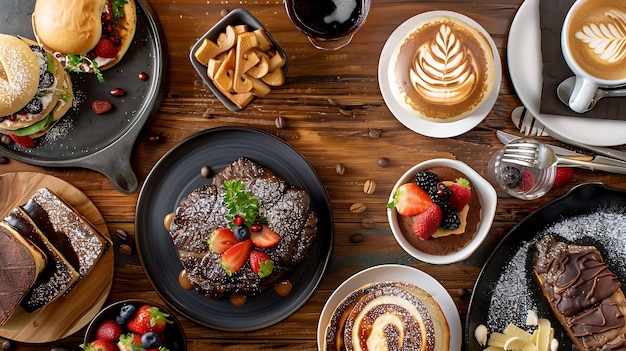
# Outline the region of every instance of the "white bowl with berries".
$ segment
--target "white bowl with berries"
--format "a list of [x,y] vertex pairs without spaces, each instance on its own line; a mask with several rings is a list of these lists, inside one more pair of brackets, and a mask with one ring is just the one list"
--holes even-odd
[[139,299],[129,299],[112,303],[100,311],[92,320],[87,328],[81,348],[86,351],[92,350],[119,351],[145,350],[182,351],[186,350],[186,338],[183,331],[182,326],[172,313],[161,305],[151,301]]
[[387,214],[392,233],[399,244],[408,254],[421,261],[433,264],[450,264],[467,259],[482,243],[490,230],[495,214],[497,199],[496,191],[490,183],[468,165],[458,160],[440,158],[428,160],[414,166],[405,172],[398,180],[390,193]]

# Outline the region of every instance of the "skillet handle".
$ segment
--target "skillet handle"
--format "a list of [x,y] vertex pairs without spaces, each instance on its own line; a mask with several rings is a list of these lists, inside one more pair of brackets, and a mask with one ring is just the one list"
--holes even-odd
[[126,142],[122,142],[102,150],[96,154],[90,156],[90,159],[82,162],[81,166],[98,172],[104,175],[109,179],[119,192],[128,195],[135,193],[138,188],[138,179],[132,168],[130,160],[133,147],[133,143]]

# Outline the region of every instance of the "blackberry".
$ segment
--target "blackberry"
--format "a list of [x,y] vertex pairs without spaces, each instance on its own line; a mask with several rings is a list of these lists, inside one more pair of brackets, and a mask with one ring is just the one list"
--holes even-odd
[[440,182],[435,185],[435,190],[433,194],[429,194],[433,203],[434,203],[443,208],[449,206],[449,199],[452,193],[450,189],[443,183]]
[[437,175],[430,171],[426,170],[425,171],[421,171],[416,174],[415,179],[418,186],[424,190],[432,197],[437,191],[437,184],[439,183],[439,179]]
[[511,187],[509,188],[514,188],[518,187],[522,179],[522,175],[519,169],[515,167],[511,166],[504,166],[502,169],[502,178],[506,186]]
[[43,111],[43,104],[40,98],[36,96],[32,99],[29,102],[24,108],[24,111],[31,114],[37,114]]
[[458,212],[448,207],[442,207],[442,219],[440,227],[447,230],[453,230],[458,228],[461,224],[461,220]]
[[40,88],[38,89],[46,89],[50,88],[54,85],[55,79],[54,75],[49,71],[45,70],[43,74],[40,75],[39,83],[38,87]]

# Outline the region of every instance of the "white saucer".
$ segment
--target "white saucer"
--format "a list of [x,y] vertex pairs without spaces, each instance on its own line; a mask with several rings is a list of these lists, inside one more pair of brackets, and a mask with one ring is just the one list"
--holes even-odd
[[449,326],[450,332],[450,350],[461,350],[462,340],[462,330],[460,316],[455,304],[452,298],[447,291],[436,279],[424,272],[413,267],[401,265],[389,264],[371,267],[363,270],[350,277],[333,292],[327,301],[321,313],[318,321],[317,338],[318,350],[321,351],[325,341],[325,330],[336,307],[343,299],[354,291],[367,284],[383,281],[404,281],[418,286],[430,294],[437,302],[440,306],[445,316]]
[[521,5],[511,25],[508,40],[507,57],[512,83],[520,99],[524,105],[549,131],[551,135],[555,135],[587,144],[599,146],[614,146],[626,143],[626,121],[597,119],[566,116],[548,115],[539,113],[542,89],[542,71],[541,38],[539,19],[539,0],[525,0]]
[[[379,61],[378,70],[379,86],[385,103],[395,117],[408,128],[420,134],[431,137],[442,138],[457,136],[470,130],[476,126],[487,116],[497,99],[501,82],[502,71],[500,57],[496,45],[487,31],[479,24],[467,16],[452,11],[429,11],[412,17],[397,27],[387,40],[383,48]],[[496,74],[495,87],[492,93],[482,106],[472,115],[456,122],[444,123],[431,122],[420,118],[397,101],[392,92],[396,89],[393,83],[393,74],[389,73],[394,66],[390,64],[393,53],[402,42],[402,40],[427,18],[433,16],[447,16],[454,17],[466,22],[484,34],[491,46],[496,66]]]

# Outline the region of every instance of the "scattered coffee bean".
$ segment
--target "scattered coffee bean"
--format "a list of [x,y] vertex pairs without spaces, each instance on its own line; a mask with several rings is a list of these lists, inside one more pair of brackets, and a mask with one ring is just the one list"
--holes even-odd
[[212,173],[212,169],[210,167],[206,166],[202,166],[200,172],[201,176],[205,178],[207,178],[211,177]]
[[466,288],[458,288],[458,292],[459,298],[463,300],[469,298],[470,296],[470,291]]
[[119,248],[120,253],[127,256],[132,255],[133,250],[131,246],[126,244],[121,244]]
[[361,226],[366,229],[369,229],[374,228],[375,224],[374,220],[371,218],[363,218],[361,221]]
[[355,203],[350,206],[350,212],[355,213],[360,213],[364,212],[367,208],[365,204],[361,203]]
[[116,234],[120,240],[125,241],[129,240],[128,239],[128,233],[125,231],[121,229],[117,229],[116,232]]
[[328,103],[332,106],[338,106],[338,103],[332,98],[328,98]]
[[1,158],[0,156],[0,164],[6,164],[10,163],[10,159],[7,157],[2,156]]
[[110,92],[111,95],[117,97],[123,96],[125,93],[125,91],[123,89],[119,88],[113,88]]
[[223,17],[227,15],[230,11],[231,10],[226,9],[222,9],[220,12],[220,16]]
[[344,109],[339,109],[339,113],[342,115],[347,116],[354,116],[354,112],[349,111]]
[[3,351],[7,351],[12,350],[13,346],[11,341],[4,339],[2,343],[2,349]]
[[350,241],[353,243],[359,243],[363,242],[364,238],[363,234],[357,233],[350,235]]
[[383,168],[389,167],[391,162],[390,161],[389,159],[384,157],[385,158],[380,158],[378,161],[378,165]]
[[107,113],[112,110],[112,105],[109,101],[103,100],[95,100],[91,102],[91,107],[94,112],[99,115]]
[[338,163],[336,166],[336,173],[341,176],[342,175],[345,173],[346,168],[344,164],[342,163]]
[[370,138],[376,139],[381,137],[382,135],[382,133],[380,129],[369,129],[368,134]]
[[147,73],[143,72],[142,72],[138,74],[138,78],[143,81],[147,81],[149,77]]
[[369,179],[365,181],[364,185],[363,190],[365,194],[370,195],[374,193],[376,189],[376,185],[375,181]]
[[10,145],[14,142],[13,141],[9,135],[4,134],[0,137],[0,141],[4,144],[6,145]]
[[275,119],[275,126],[280,129],[284,128],[285,126],[285,119],[281,116],[280,116]]

